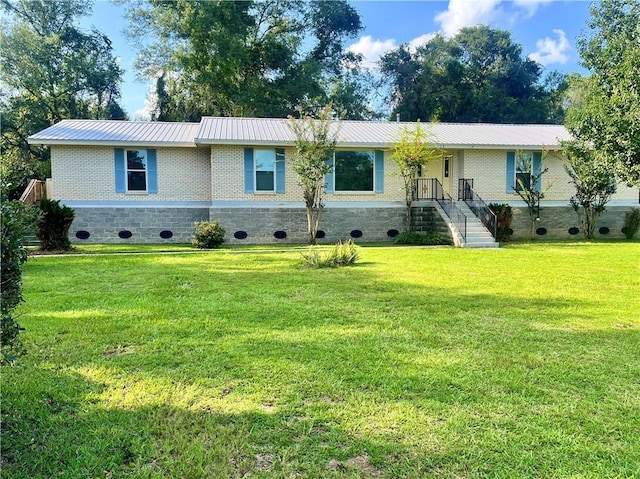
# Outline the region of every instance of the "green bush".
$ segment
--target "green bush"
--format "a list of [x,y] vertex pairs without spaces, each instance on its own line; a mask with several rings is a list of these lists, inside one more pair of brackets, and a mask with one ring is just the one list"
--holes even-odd
[[508,242],[511,238],[511,226],[513,218],[513,215],[511,206],[505,203],[491,203],[487,206],[496,214],[497,219],[496,238],[497,242]]
[[640,208],[635,208],[625,213],[623,231],[627,239],[633,239],[634,237],[640,229]]
[[0,233],[1,238],[0,289],[1,320],[0,327],[0,365],[12,362],[16,357],[24,352],[18,334],[22,329],[16,321],[13,314],[16,307],[23,301],[22,292],[22,264],[27,261],[28,253],[24,239],[26,234],[32,230],[35,217],[33,213],[33,208],[27,207],[19,201],[8,201],[4,196],[0,203],[1,212]]
[[192,238],[192,244],[198,248],[203,249],[210,249],[219,247],[224,241],[224,237],[226,230],[221,224],[216,221],[199,221],[201,222],[194,222],[195,232]]
[[307,266],[318,268],[336,267],[353,265],[359,257],[355,243],[351,240],[346,241],[336,243],[329,251],[324,254],[317,247],[313,247],[306,253],[302,253],[303,258]]
[[68,237],[69,230],[75,216],[75,211],[71,208],[63,205],[57,200],[42,199],[39,204],[41,213],[37,225],[37,230],[36,235],[41,243],[41,249],[45,251],[67,251],[72,247]]
[[402,232],[396,238],[394,242],[395,244],[404,245],[450,245],[451,243],[450,239],[446,236],[438,233],[432,233]]

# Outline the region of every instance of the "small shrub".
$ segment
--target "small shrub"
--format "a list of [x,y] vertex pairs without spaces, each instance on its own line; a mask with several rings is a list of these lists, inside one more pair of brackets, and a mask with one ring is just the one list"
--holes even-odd
[[226,228],[216,221],[199,221],[201,222],[194,222],[195,232],[192,238],[192,244],[198,248],[203,249],[211,249],[219,247],[224,241],[224,236],[226,232]]
[[404,245],[450,245],[451,243],[450,239],[446,236],[438,233],[429,233],[425,234],[416,232],[401,232],[396,238],[394,242],[395,244]]
[[634,237],[640,229],[640,208],[635,208],[625,213],[623,230],[626,238],[629,239],[633,239]]
[[0,271],[1,275],[0,288],[0,307],[1,311],[0,328],[0,364],[12,363],[18,356],[25,353],[18,334],[22,329],[15,319],[13,310],[23,301],[22,292],[22,264],[27,261],[28,253],[24,239],[26,234],[32,230],[35,219],[33,208],[27,207],[19,201],[10,201],[3,195],[0,202],[1,214],[0,228],[1,246],[1,254]]
[[336,243],[329,251],[324,254],[316,247],[312,248],[306,253],[302,253],[303,258],[307,266],[315,268],[321,268],[347,266],[354,264],[359,258],[355,243],[351,240]]
[[496,214],[497,219],[496,238],[497,242],[506,242],[511,239],[511,235],[510,231],[513,218],[513,215],[511,206],[505,203],[491,203],[487,206]]
[[72,247],[68,237],[69,230],[75,216],[75,212],[72,208],[62,205],[56,200],[41,199],[40,204],[41,215],[38,220],[36,235],[41,243],[41,249],[45,251],[67,251]]

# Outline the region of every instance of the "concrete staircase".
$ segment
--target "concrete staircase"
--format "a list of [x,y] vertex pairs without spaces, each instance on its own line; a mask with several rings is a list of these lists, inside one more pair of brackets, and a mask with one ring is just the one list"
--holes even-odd
[[460,247],[471,248],[498,248],[500,244],[495,241],[492,235],[466,204],[464,201],[457,201],[456,204],[460,210],[464,213],[467,218],[467,225],[466,240],[461,241]]

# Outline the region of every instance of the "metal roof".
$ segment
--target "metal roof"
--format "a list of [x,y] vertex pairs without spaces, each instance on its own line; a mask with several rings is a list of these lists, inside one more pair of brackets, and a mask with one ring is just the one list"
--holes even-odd
[[199,123],[145,122],[110,120],[64,120],[28,138],[29,143],[47,145],[67,144],[78,145],[133,145],[156,146],[196,146],[194,140],[199,128]]
[[[569,139],[569,134],[563,125],[531,125],[460,123],[423,123],[422,126],[427,130],[430,142],[442,148],[478,148],[482,149],[497,148],[501,149],[514,148],[558,148],[560,140]],[[203,117],[196,140],[198,144],[279,145],[293,144],[295,137],[286,119],[210,117]],[[364,147],[387,148],[399,139],[403,128],[414,129],[416,123],[371,121],[340,121],[339,125],[338,146],[347,147]]]
[[[200,123],[138,122],[106,120],[65,120],[28,138],[30,143],[48,145],[65,144],[92,145],[188,146],[221,144],[286,146],[294,143],[295,137],[287,119],[257,118],[203,117]],[[543,148],[558,149],[560,140],[570,139],[569,132],[561,125],[533,125],[454,123],[423,123],[432,144],[441,148],[458,149],[538,149]],[[403,128],[414,129],[416,123],[372,121],[341,121],[334,127],[339,128],[338,147],[390,148],[399,138]]]

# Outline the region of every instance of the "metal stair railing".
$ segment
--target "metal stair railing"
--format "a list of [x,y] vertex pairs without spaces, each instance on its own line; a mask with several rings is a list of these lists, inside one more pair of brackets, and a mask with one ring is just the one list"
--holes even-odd
[[458,199],[464,201],[474,214],[482,223],[492,235],[494,239],[497,239],[497,216],[489,207],[486,203],[473,189],[473,179],[467,179],[459,178]]
[[462,237],[466,242],[467,228],[467,217],[459,208],[449,193],[444,190],[443,186],[437,178],[421,178],[416,181],[413,194],[414,200],[435,200],[441,207],[445,213],[453,223]]

